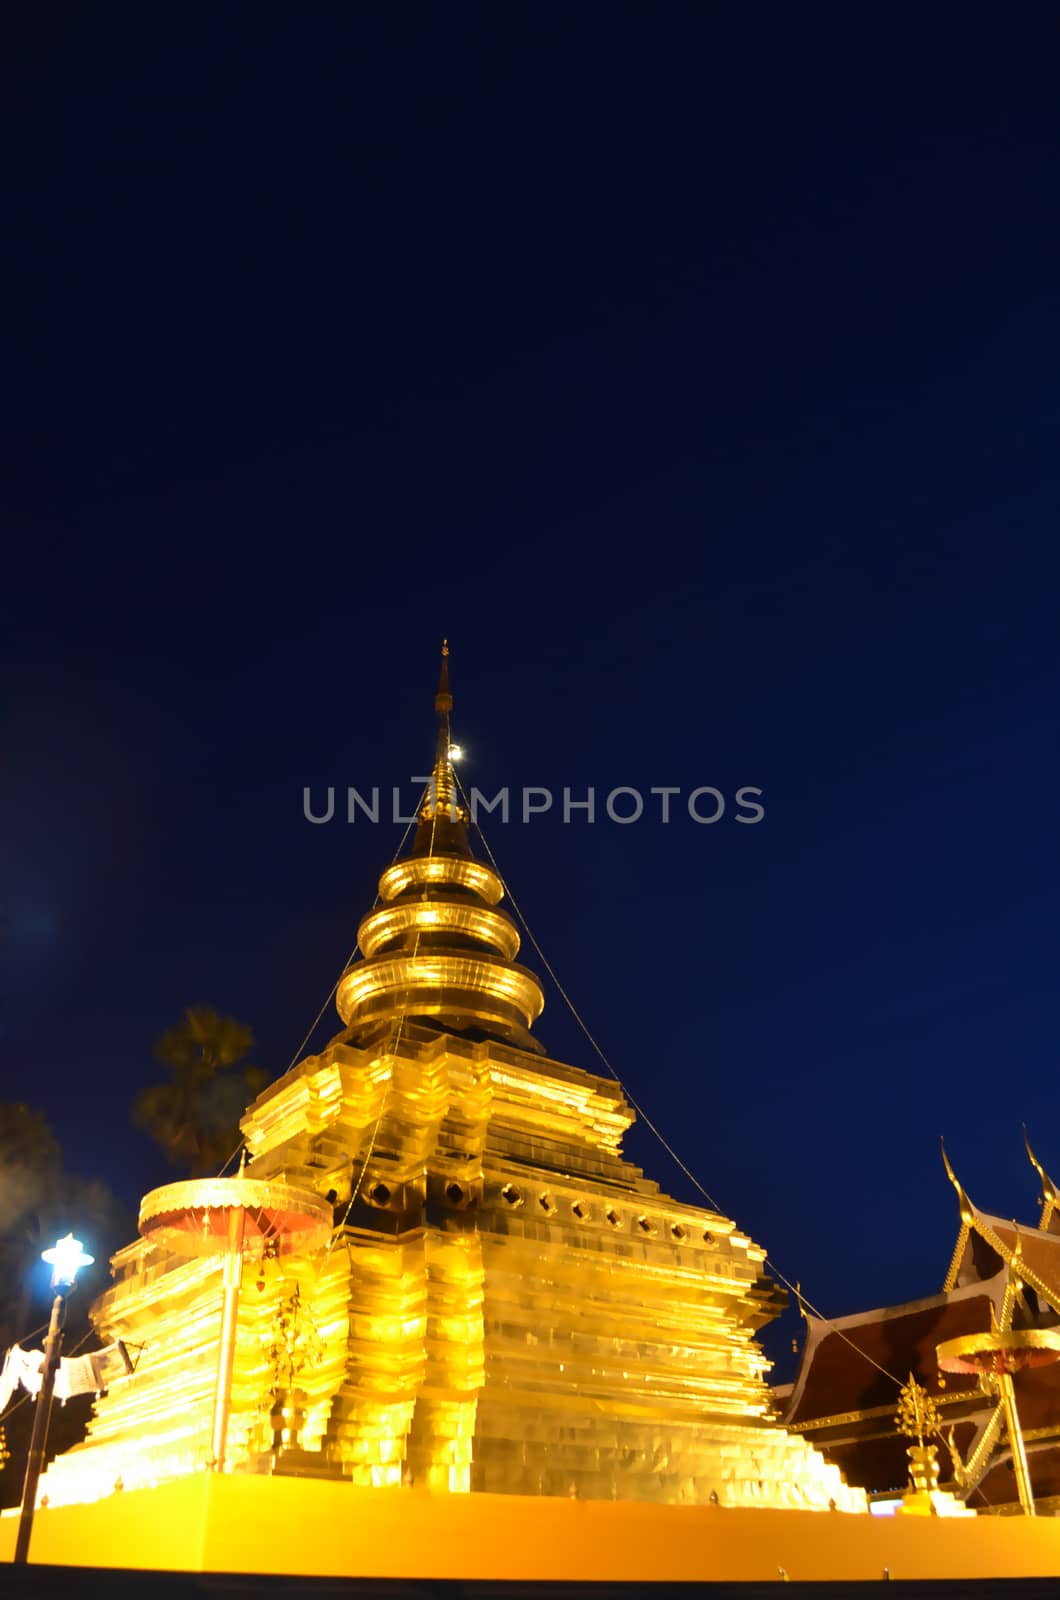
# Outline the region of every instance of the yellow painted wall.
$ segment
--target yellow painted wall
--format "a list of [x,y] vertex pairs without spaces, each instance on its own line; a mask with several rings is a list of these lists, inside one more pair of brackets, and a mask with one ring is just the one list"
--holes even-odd
[[[337,1482],[202,1474],[151,1489],[121,1493],[89,1505],[47,1508],[37,1513],[31,1557],[48,1564],[370,1577],[561,1580],[771,1580],[784,1568],[792,1581],[840,1579],[907,1578],[1060,1577],[1060,1518],[882,1519],[841,1513],[732,1509],[504,1496],[435,1494],[413,1489],[365,1489]],[[0,1559],[11,1559],[17,1518],[0,1518]]]

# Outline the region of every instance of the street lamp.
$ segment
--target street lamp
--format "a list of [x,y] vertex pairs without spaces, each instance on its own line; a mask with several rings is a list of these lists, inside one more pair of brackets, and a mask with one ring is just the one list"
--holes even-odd
[[53,1267],[51,1285],[54,1295],[41,1372],[41,1386],[38,1394],[24,1482],[19,1526],[14,1557],[16,1564],[27,1560],[36,1502],[37,1487],[44,1460],[55,1379],[60,1360],[66,1300],[75,1282],[78,1270],[93,1263],[94,1257],[85,1253],[80,1240],[69,1233],[42,1254],[42,1259]]

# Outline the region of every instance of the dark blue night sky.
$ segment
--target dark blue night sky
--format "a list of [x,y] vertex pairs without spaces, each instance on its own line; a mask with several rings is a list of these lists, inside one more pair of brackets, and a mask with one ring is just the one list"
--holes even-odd
[[[937,1149],[941,1133],[973,1200],[1030,1222],[1037,1196],[1019,1125],[1060,1178],[1056,973],[1060,230],[1056,187],[1060,21],[1050,5],[668,5],[233,5],[175,10],[48,7],[25,15],[3,74],[9,153],[4,255],[6,815],[3,854],[8,933],[5,1093],[45,1108],[74,1167],[103,1176],[130,1201],[170,1172],[127,1114],[159,1033],[200,1001],[249,1022],[270,1075],[284,1071],[338,973],[402,828],[303,820],[303,787],[404,785],[430,761],[438,646],[447,634],[466,783],[576,790],[761,786],[767,815],[758,826],[659,820],[488,822],[487,835],[539,943],[617,1071],[709,1191],[831,1315],[937,1290],[958,1222]],[[594,1070],[593,1053],[552,991],[537,1031],[551,1053]],[[637,1129],[630,1150],[674,1194],[694,1195],[649,1135]]]

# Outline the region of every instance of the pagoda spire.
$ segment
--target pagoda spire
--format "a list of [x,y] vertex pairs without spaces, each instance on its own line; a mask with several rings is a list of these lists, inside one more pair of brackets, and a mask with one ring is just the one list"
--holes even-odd
[[453,702],[449,679],[449,640],[443,639],[439,680],[434,702],[437,724],[434,765],[426,793],[418,813],[419,824],[412,851],[412,855],[445,853],[466,856],[471,854],[467,836],[467,811],[459,802],[457,781],[454,773],[450,718]]
[[446,638],[442,644],[439,684],[434,703],[438,724],[434,765],[429,789],[419,815],[422,822],[441,816],[452,822],[466,822],[466,813],[457,802],[457,787],[452,765],[452,748],[450,719],[453,703],[449,682],[448,668],[449,646]]
[[488,1036],[527,1051],[542,1054],[542,1047],[528,1031],[545,1003],[535,974],[515,962],[521,939],[509,915],[495,908],[505,892],[497,872],[474,858],[468,839],[468,810],[461,802],[454,771],[449,719],[453,703],[449,682],[448,641],[443,641],[440,677],[434,705],[438,721],[433,772],[419,814],[412,850],[385,871],[379,882],[379,905],[364,918],[357,933],[361,959],[353,962],[340,979],[335,1002],[351,1038],[364,1038],[400,1017],[447,1032]]

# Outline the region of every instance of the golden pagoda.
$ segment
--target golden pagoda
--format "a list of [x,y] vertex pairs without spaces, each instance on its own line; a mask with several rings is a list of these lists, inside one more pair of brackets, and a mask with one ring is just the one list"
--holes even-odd
[[[335,1226],[325,1250],[301,1257],[264,1255],[244,1285],[236,1314],[225,1470],[330,1477],[365,1486],[677,1503],[863,1509],[865,1500],[806,1441],[777,1427],[756,1330],[776,1312],[777,1291],[763,1273],[765,1253],[723,1215],[675,1202],[620,1155],[633,1114],[616,1082],[547,1058],[530,1031],[544,1004],[538,977],[516,960],[521,942],[496,871],[474,857],[451,756],[447,649],[443,649],[435,762],[410,851],[381,875],[377,903],[359,925],[359,956],[340,977],[335,998],[343,1027],[319,1054],[308,1055],[260,1095],[243,1117],[247,1181],[308,1190],[334,1207]],[[176,1253],[151,1233],[114,1256],[114,1284],[93,1309],[99,1337],[144,1346],[136,1369],[98,1401],[87,1439],[55,1462],[42,1484],[52,1507],[201,1472],[210,1461],[220,1264],[215,1256]]]
[[[86,1440],[57,1459],[42,1479],[30,1560],[68,1566],[405,1580],[655,1581],[1046,1577],[1060,1570],[1060,1519],[958,1516],[937,1488],[926,1399],[915,1390],[910,1515],[881,1518],[799,1429],[778,1424],[756,1333],[778,1308],[762,1250],[718,1212],[677,1203],[620,1154],[634,1112],[617,1082],[550,1059],[531,1031],[544,1002],[537,977],[517,961],[520,942],[495,865],[475,860],[452,756],[447,661],[443,652],[435,763],[410,850],[382,873],[377,902],[359,926],[359,954],[335,985],[342,1030],[263,1092],[243,1116],[244,1160],[237,1175],[170,1184],[143,1199],[139,1239],[113,1257],[114,1284],[93,1307],[96,1330],[139,1357],[97,1402]],[[15,1548],[15,1521],[0,1513],[0,1561]]]

